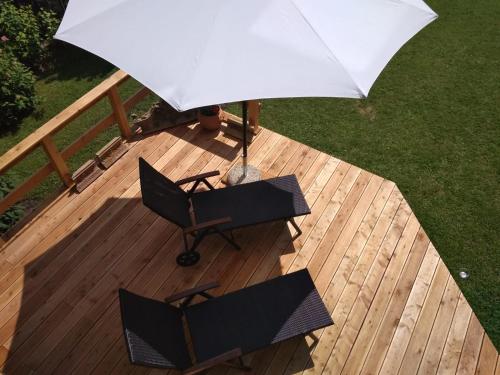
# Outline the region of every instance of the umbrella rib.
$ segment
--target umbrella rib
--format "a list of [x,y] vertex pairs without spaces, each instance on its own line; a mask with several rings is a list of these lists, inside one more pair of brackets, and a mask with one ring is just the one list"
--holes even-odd
[[[117,7],[122,5],[127,2],[132,1],[130,0],[122,0],[122,1],[110,7],[101,13],[95,14],[78,22],[73,24],[69,27],[65,28],[64,30],[60,30],[60,26],[59,28],[54,36],[55,40],[56,39],[65,40],[60,38],[60,36],[70,30],[72,30],[88,21],[92,18],[98,16],[100,16],[113,10]],[[74,3],[75,0],[73,0]],[[63,23],[60,24],[63,25]]]
[[318,38],[320,41],[327,49],[330,53],[331,57],[336,60],[352,82],[353,83],[361,98],[366,98],[367,95],[346,67],[338,57],[334,53],[330,47],[314,27],[309,21],[300,8],[296,3],[295,0],[290,0],[290,1],[300,14],[303,19]]
[[420,11],[422,11],[428,14],[433,15],[436,19],[438,16],[427,4],[423,3],[423,5],[426,7],[422,7],[407,1],[409,0],[387,0],[393,2],[402,3],[408,6],[410,6]]
[[[178,103],[180,108],[184,108],[184,97],[188,91],[187,87],[191,85],[197,72],[200,65],[199,62],[207,49],[208,41],[212,39],[213,33],[213,28],[209,28],[211,33],[208,33],[207,37],[203,43],[200,43],[201,47],[198,52],[197,56],[198,60],[195,67],[191,73],[182,86],[185,88],[183,95],[179,97]],[[221,12],[221,8],[219,7],[213,17],[212,24],[215,24]],[[206,103],[209,104],[220,104],[218,103]]]

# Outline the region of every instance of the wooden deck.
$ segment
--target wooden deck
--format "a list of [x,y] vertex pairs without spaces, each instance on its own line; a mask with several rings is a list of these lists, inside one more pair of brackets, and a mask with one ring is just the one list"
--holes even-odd
[[[193,126],[162,133],[130,143],[130,151],[81,194],[64,193],[5,245],[0,254],[0,363],[7,374],[50,373],[110,374],[155,373],[159,371],[129,365],[122,335],[116,292],[119,286],[159,299],[172,293],[206,281],[219,280],[222,286],[215,293],[220,294],[307,266],[335,322],[334,326],[315,332],[320,341],[313,348],[310,338],[292,340],[246,357],[257,374],[322,374],[393,373],[408,374],[461,373],[500,374],[498,354],[410,208],[394,183],[265,129],[259,135],[250,147],[250,162],[271,176],[296,173],[313,213],[297,221],[305,233],[292,243],[289,229],[282,222],[250,228],[235,233],[243,248],[239,253],[214,235],[201,245],[202,259],[196,267],[177,268],[174,256],[183,248],[179,230],[144,207],[140,200],[137,156],[142,156],[173,179],[215,169],[225,172],[232,166],[241,150],[236,141],[204,132]],[[234,373],[219,367],[212,374]]]

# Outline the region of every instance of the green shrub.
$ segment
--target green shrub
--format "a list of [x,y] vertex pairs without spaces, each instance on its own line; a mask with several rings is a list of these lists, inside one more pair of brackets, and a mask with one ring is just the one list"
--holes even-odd
[[[14,205],[5,212],[4,214],[0,215],[0,233],[4,233],[14,225],[18,221],[22,218],[24,212],[23,208],[19,205]],[[0,176],[0,200],[4,198],[13,188],[12,183],[4,176]]]
[[0,49],[0,133],[8,130],[19,123],[21,118],[31,112],[35,107],[36,103],[35,88],[34,89],[35,78],[32,72],[17,60],[15,56],[9,52]]
[[50,10],[43,9],[38,12],[38,16],[40,31],[40,35],[43,41],[48,45],[53,41],[53,37],[56,32],[59,25],[60,21],[56,14]]
[[16,6],[9,0],[0,0],[0,35],[3,39],[1,45],[3,49],[9,51],[21,62],[29,67],[39,70],[43,69],[43,65],[49,55],[49,46],[51,42],[59,21],[53,11],[41,10],[37,13],[34,12],[32,7],[28,5],[20,6]]

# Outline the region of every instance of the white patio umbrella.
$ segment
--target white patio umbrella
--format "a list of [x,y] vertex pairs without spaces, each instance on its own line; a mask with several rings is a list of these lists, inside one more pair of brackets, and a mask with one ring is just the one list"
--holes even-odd
[[[208,105],[256,99],[286,97],[335,97],[362,98],[367,96],[375,80],[392,56],[416,33],[438,16],[421,0],[146,0],[70,0],[64,17],[55,37],[85,49],[105,59],[125,71],[146,86],[179,111]],[[246,157],[246,142],[244,142],[244,157]]]

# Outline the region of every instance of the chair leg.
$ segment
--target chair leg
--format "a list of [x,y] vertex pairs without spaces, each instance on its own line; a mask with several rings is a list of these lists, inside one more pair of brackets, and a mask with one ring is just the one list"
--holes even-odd
[[313,341],[310,347],[310,349],[312,349],[316,346],[319,341],[319,338],[312,332],[308,333],[307,332],[306,336],[309,336]]
[[185,267],[191,266],[197,263],[200,258],[200,254],[196,250],[197,247],[207,233],[204,231],[195,236],[192,246],[190,248],[189,246],[186,233],[183,233],[183,236],[185,249],[182,253],[177,256],[176,261],[178,265]]
[[289,218],[288,220],[295,229],[297,233],[292,237],[293,240],[297,239],[302,233],[301,229],[299,227],[295,221],[294,218]]
[[237,369],[244,371],[250,371],[253,369],[249,366],[246,366],[243,361],[242,358],[243,357],[238,357],[238,363],[229,362],[225,362],[224,364],[225,366]]
[[184,249],[186,252],[189,251],[189,245],[186,233],[183,233],[184,247]]
[[233,238],[228,237],[225,233],[217,229],[216,228],[216,232],[228,242],[234,247],[238,250],[242,249],[241,248],[234,240],[234,238],[232,235],[232,231],[231,233],[231,237],[233,237]]

